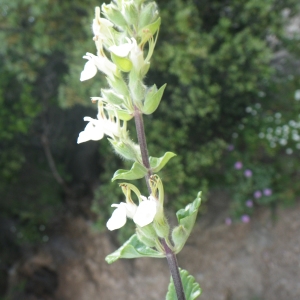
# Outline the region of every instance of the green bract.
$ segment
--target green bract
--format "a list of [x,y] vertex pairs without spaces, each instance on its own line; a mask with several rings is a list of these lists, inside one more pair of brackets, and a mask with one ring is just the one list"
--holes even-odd
[[121,13],[118,9],[114,4],[107,4],[109,5],[103,4],[102,7],[101,7],[104,14],[109,20],[118,26],[122,27],[126,27],[127,25],[127,23],[125,19]]
[[149,39],[153,37],[154,35],[158,30],[160,26],[161,22],[161,18],[159,17],[156,21],[146,26],[139,30],[138,34],[142,39],[141,44],[142,44],[146,43]]
[[107,77],[107,80],[110,86],[118,93],[124,96],[125,98],[129,93],[129,91],[127,85],[121,76],[121,75],[117,77],[116,76],[112,78]]
[[201,192],[199,192],[196,199],[191,203],[186,206],[185,209],[180,209],[176,214],[178,221],[179,225],[173,229],[172,234],[172,239],[174,243],[174,251],[175,253],[179,253],[182,249],[188,238],[194,226],[198,211],[201,201]]
[[129,139],[121,141],[117,141],[112,139],[108,139],[111,144],[116,152],[123,158],[128,159],[126,160],[131,160],[135,161],[139,156],[139,154],[137,150],[136,145]]
[[134,3],[130,3],[123,5],[125,6],[124,15],[126,20],[128,24],[133,26],[136,27],[139,19],[139,13]]
[[153,23],[158,16],[157,6],[155,2],[151,2],[144,6],[141,12],[139,22],[139,28],[143,28],[148,24]]
[[142,108],[142,112],[145,114],[151,114],[156,110],[160,103],[166,84],[164,84],[158,91],[156,85],[153,85],[148,91],[146,95],[144,104]]
[[137,71],[133,69],[130,73],[129,76],[129,86],[134,103],[138,103],[142,101],[142,100],[145,96],[145,90],[146,90],[145,86],[144,86],[140,75]]
[[117,66],[121,71],[126,72],[130,72],[132,68],[132,63],[129,59],[122,57],[120,57],[112,53],[111,52],[111,56],[112,60]]
[[159,172],[168,162],[172,157],[176,156],[176,154],[171,152],[166,152],[163,157],[158,158],[154,157],[149,157],[149,160],[152,171],[155,173]]
[[[181,269],[180,270],[180,277],[181,277],[185,295],[186,299],[187,300],[193,300],[199,297],[202,291],[198,283],[196,281],[195,283],[195,278],[191,275],[189,275],[188,271]],[[166,300],[172,300],[177,299],[176,293],[174,285],[172,277],[168,288],[168,292],[166,296]]]
[[135,162],[130,170],[119,170],[114,173],[112,180],[113,181],[117,179],[122,179],[131,180],[140,179],[144,177],[147,173],[147,169],[144,166],[137,162]]
[[128,259],[142,257],[151,257],[160,258],[165,257],[165,255],[147,246],[146,246],[141,242],[139,240],[136,235],[135,233],[130,239],[126,242],[117,250],[106,257],[105,260],[110,264],[121,258],[126,258]]
[[101,93],[104,99],[110,104],[115,105],[119,105],[123,104],[124,100],[122,95],[116,94],[114,91],[106,89],[101,89]]

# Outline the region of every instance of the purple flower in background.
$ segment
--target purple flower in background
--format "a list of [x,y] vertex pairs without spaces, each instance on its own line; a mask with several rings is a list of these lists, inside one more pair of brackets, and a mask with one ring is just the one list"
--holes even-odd
[[244,172],[244,176],[248,178],[251,177],[252,177],[252,171],[248,169],[247,168]]
[[246,204],[246,206],[250,208],[253,207],[253,202],[250,198],[249,200],[247,200],[245,204]]
[[234,149],[234,145],[230,144],[229,146],[228,144],[227,150],[229,151],[233,151]]
[[271,196],[272,194],[272,190],[269,188],[267,188],[263,190],[263,194],[266,196]]
[[225,219],[225,224],[229,226],[230,225],[232,224],[232,219],[228,217]]
[[257,199],[261,197],[262,196],[262,192],[258,190],[254,192],[254,197]]
[[244,215],[241,217],[241,221],[244,223],[249,223],[250,221],[250,217],[248,215]]
[[238,161],[234,164],[234,168],[237,170],[239,170],[243,168],[243,166],[242,162]]

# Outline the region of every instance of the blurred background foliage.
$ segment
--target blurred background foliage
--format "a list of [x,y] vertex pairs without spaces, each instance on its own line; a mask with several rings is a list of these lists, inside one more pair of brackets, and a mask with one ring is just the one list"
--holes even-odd
[[[199,190],[204,190],[206,199],[210,191],[217,188],[229,194],[231,199],[231,218],[239,219],[251,215],[258,205],[270,205],[273,209],[279,204],[291,204],[299,194],[299,170],[297,166],[300,148],[300,52],[299,48],[300,34],[293,26],[300,9],[298,0],[232,0],[158,0],[163,22],[156,50],[146,84],[168,85],[161,105],[154,115],[145,117],[145,123],[150,155],[161,156],[167,150],[178,154],[161,174],[165,185],[167,203],[173,211],[192,201]],[[84,127],[83,116],[96,116],[96,109],[90,102],[89,97],[98,96],[100,88],[107,84],[103,75],[99,74],[95,79],[80,84],[79,76],[84,64],[82,57],[86,52],[96,52],[90,28],[95,6],[102,4],[97,1],[82,1],[35,0],[17,1],[0,0],[0,200],[0,206],[3,252],[17,244],[25,245],[29,243],[46,242],[51,231],[51,222],[60,215],[79,214],[94,220],[97,228],[102,228],[110,212],[110,204],[120,201],[121,193],[116,184],[109,181],[116,169],[126,167],[126,163],[117,158],[106,141],[76,144],[77,135]],[[9,259],[1,259],[1,274],[5,273],[10,262],[19,254],[17,250],[7,254]],[[257,198],[254,193],[259,191],[263,195]],[[243,167],[234,168],[237,161]],[[264,195],[266,189],[272,192]]]

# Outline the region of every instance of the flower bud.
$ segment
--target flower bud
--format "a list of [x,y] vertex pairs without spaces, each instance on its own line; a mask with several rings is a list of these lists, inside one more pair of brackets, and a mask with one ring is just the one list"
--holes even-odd
[[130,110],[121,109],[106,107],[106,111],[109,111],[116,114],[119,119],[124,121],[128,121],[132,119],[134,115],[133,116],[133,112],[129,111]]
[[143,44],[147,42],[150,38],[152,38],[159,28],[161,23],[161,18],[159,17],[156,21],[148,25],[147,25],[139,30],[138,35],[141,39],[141,42],[139,43]]
[[119,69],[124,72],[130,72],[132,69],[132,62],[128,59],[124,57],[120,57],[116,55],[113,53],[111,53],[111,58],[112,60]]
[[133,1],[129,1],[131,2],[125,2],[123,5],[123,13],[126,20],[128,24],[132,25],[137,28],[139,16],[139,13]]
[[169,225],[165,217],[162,222],[159,222],[155,220],[153,223],[153,226],[155,230],[157,235],[161,238],[167,238],[169,237],[169,233],[170,229]]
[[128,160],[132,160],[135,161],[139,156],[138,147],[132,142],[127,140],[126,142],[122,141],[117,141],[110,139],[109,140],[113,147],[116,152],[122,157]]
[[130,72],[129,77],[129,86],[132,98],[133,98],[133,100],[136,104],[141,103],[142,99],[144,98],[145,88],[145,87],[142,82],[141,78],[140,78],[138,73],[134,69]]
[[111,78],[107,77],[107,80],[110,86],[118,93],[126,97],[127,95],[128,97],[129,91],[127,85],[121,76],[120,77],[114,76]]
[[118,8],[118,7],[111,3],[112,4],[102,4],[102,6],[101,6],[103,14],[112,22],[116,25],[122,27],[127,27],[127,25],[126,21],[121,13]]
[[156,233],[151,223],[148,225],[143,227],[137,226],[136,231],[138,237],[140,241],[141,241],[146,245],[150,247],[154,247],[156,243],[157,238],[158,238]]
[[115,105],[119,105],[123,104],[124,100],[123,96],[118,94],[113,91],[109,89],[101,89],[101,93],[104,99],[110,104]]
[[141,76],[142,78],[148,73],[150,66],[150,62],[146,62],[148,63],[145,63],[141,69],[140,74],[141,72]]
[[145,245],[149,247],[155,247],[156,243],[155,240],[147,238],[147,237],[142,234],[139,228],[137,228],[136,231],[137,236],[140,241]]
[[175,227],[172,232],[172,239],[174,243],[175,247],[181,250],[182,247],[186,241],[186,230],[183,225],[178,225],[180,226]]
[[150,2],[142,8],[142,10],[140,14],[139,23],[139,28],[142,28],[151,23],[155,22],[158,17],[158,13],[157,6],[155,2]]

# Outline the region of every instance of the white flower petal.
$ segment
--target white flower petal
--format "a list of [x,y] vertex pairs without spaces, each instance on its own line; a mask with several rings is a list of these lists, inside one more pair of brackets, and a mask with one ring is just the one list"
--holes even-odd
[[157,204],[155,200],[153,202],[152,198],[151,200],[145,200],[140,203],[134,216],[133,221],[138,225],[141,227],[143,227],[149,224],[153,221],[157,211]]
[[97,68],[93,62],[89,60],[88,63],[87,61],[84,67],[84,70],[81,72],[80,81],[84,81],[92,78],[96,75],[97,71]]
[[124,57],[128,56],[128,55],[132,49],[134,45],[133,44],[130,40],[130,39],[127,38],[128,43],[125,43],[118,46],[114,45],[114,46],[109,47],[109,51],[116,55],[120,57]]
[[113,77],[116,72],[117,72],[117,68],[115,64],[110,61],[106,56],[95,56],[94,54],[90,53],[87,52],[85,56],[82,57],[86,59],[93,63],[97,71],[97,68],[102,72],[107,75],[111,77]]
[[126,205],[123,205],[126,203],[121,203],[119,204],[115,204],[111,205],[117,207],[112,214],[111,218],[108,220],[106,225],[107,227],[110,231],[121,228],[122,227],[125,225],[127,219],[126,214]]
[[83,118],[86,120],[90,120],[89,119],[93,120],[88,123],[85,128],[84,131],[80,132],[78,137],[77,142],[78,144],[81,143],[91,140],[95,140],[96,141],[102,139],[104,135],[104,133],[100,123],[101,122],[97,123],[97,120],[94,120],[90,118],[88,117]]
[[132,204],[128,203],[126,203],[126,213],[127,217],[133,219],[134,216],[137,210],[137,206],[133,203]]

